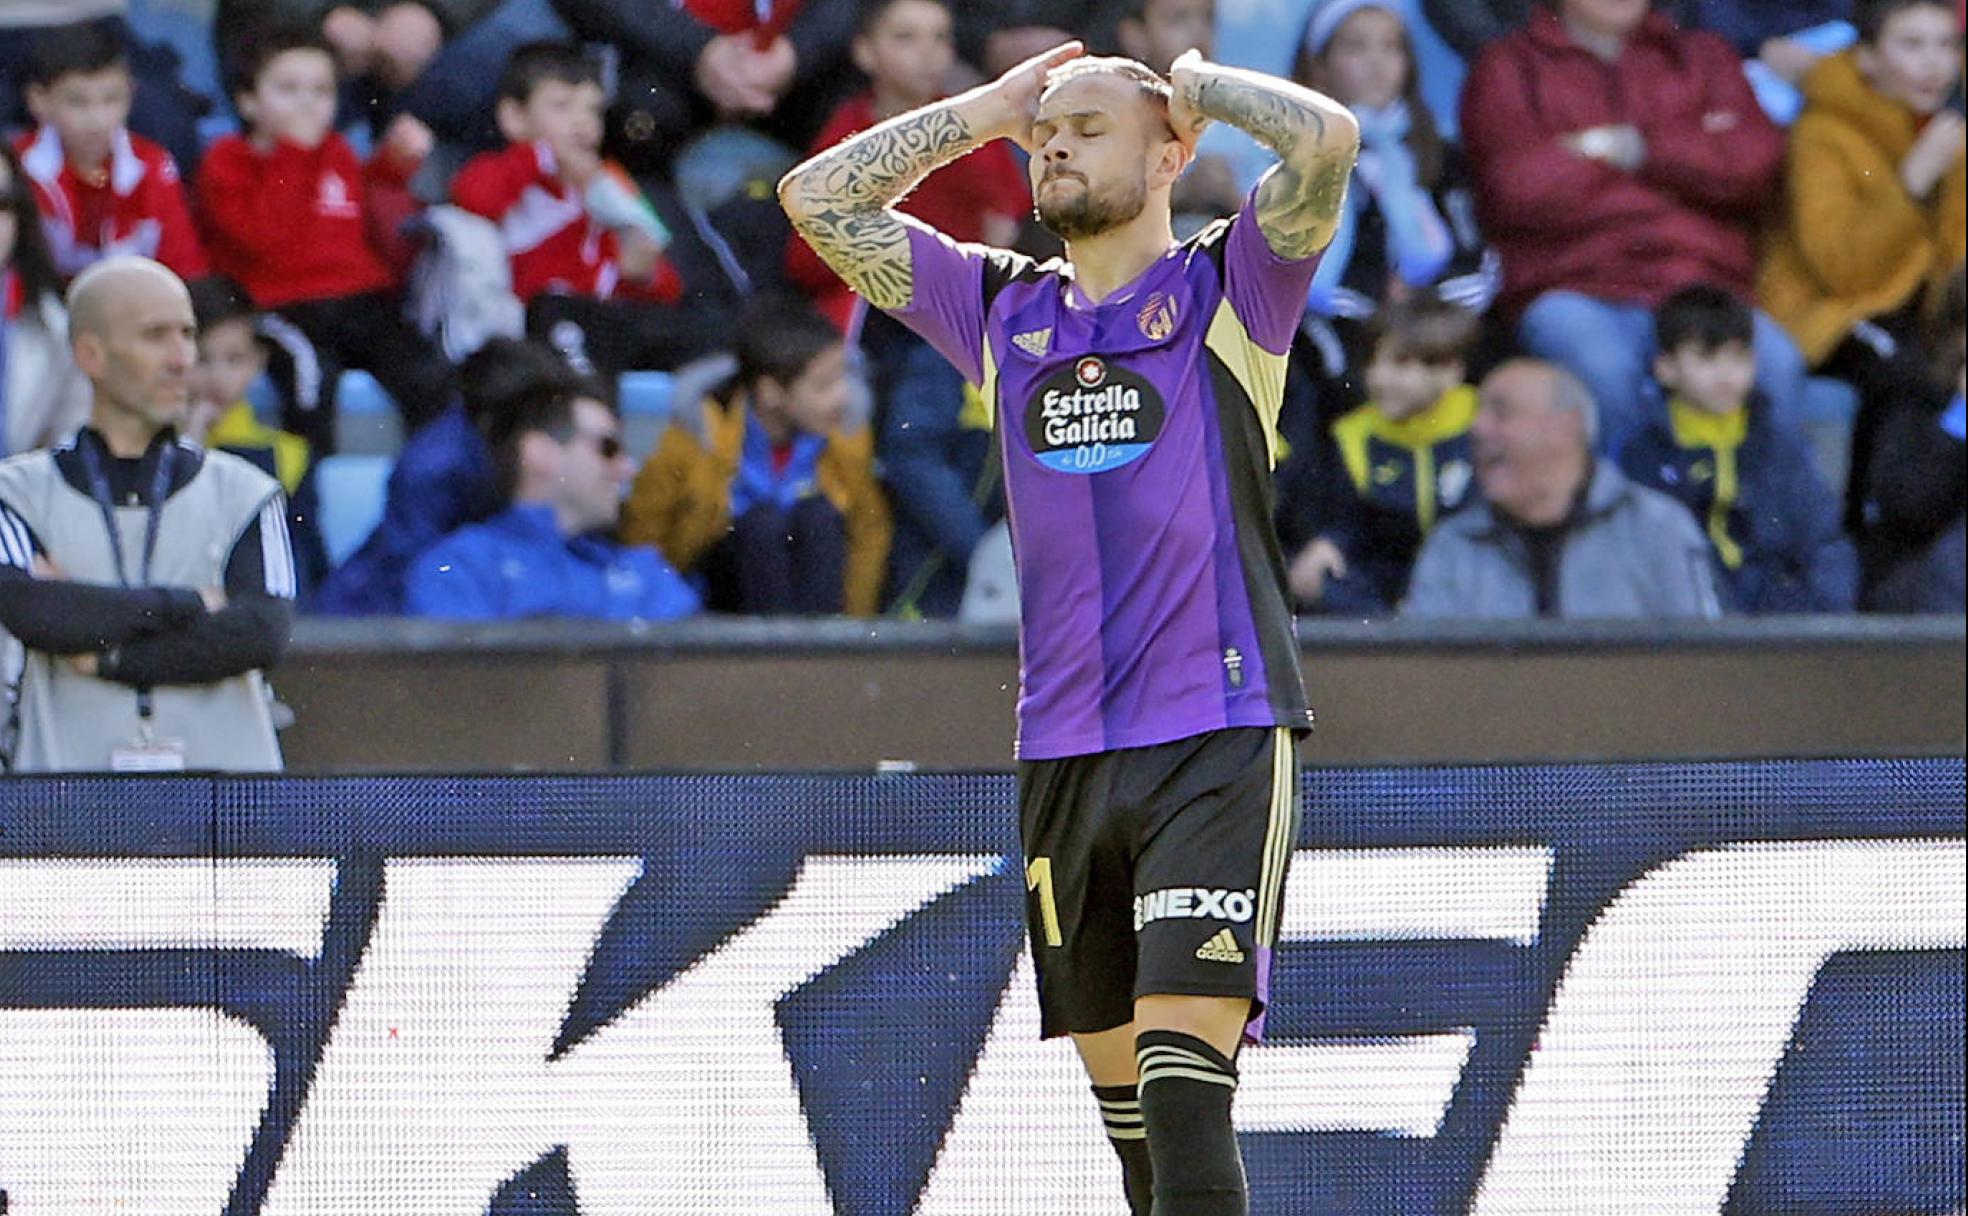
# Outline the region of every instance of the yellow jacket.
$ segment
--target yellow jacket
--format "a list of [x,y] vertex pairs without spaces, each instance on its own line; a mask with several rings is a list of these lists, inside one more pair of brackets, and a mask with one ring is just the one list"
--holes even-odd
[[[622,534],[628,544],[655,544],[675,569],[688,571],[730,531],[731,488],[743,448],[747,412],[742,402],[706,398],[698,410],[682,412],[665,431],[657,449],[636,476],[624,514]],[[891,511],[875,474],[872,429],[864,425],[832,432],[815,470],[815,487],[842,515],[845,537],[844,606],[850,616],[872,617],[877,612],[893,530]]]
[[1926,200],[1913,199],[1901,181],[1898,167],[1918,135],[1918,120],[1910,109],[1877,93],[1859,72],[1852,51],[1826,58],[1804,79],[1806,105],[1791,134],[1786,173],[1786,212],[1769,232],[1758,284],[1759,302],[1792,334],[1813,366],[1830,354],[1858,321],[1895,311],[1922,290],[1933,290],[1968,253],[1968,170],[1959,159]]

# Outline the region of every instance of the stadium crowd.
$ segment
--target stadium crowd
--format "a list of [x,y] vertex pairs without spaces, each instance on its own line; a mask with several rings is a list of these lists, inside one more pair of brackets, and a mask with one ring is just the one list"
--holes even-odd
[[[1276,515],[1292,590],[1303,612],[1353,616],[1709,616],[1964,610],[1964,252],[1968,252],[1960,0],[1515,0],[1301,0],[1286,31],[1274,7],[1195,0],[686,0],[677,6],[613,0],[0,0],[0,455],[66,444],[88,416],[88,388],[68,344],[64,285],[95,261],[130,252],[157,259],[188,282],[199,325],[186,438],[246,457],[284,487],[301,612],[485,619],[743,614],[989,615],[1007,544],[985,403],[932,348],[857,300],[786,226],[773,184],[802,154],[977,81],[1070,36],[1163,70],[1184,50],[1269,46],[1285,58],[1245,66],[1290,73],[1354,110],[1364,144],[1341,227],[1316,276],[1289,366]],[[904,208],[958,239],[1056,251],[1033,220],[1021,152],[1000,144],[938,171]],[[1233,132],[1210,132],[1176,199],[1182,236],[1234,211],[1265,165]],[[357,483],[317,475],[352,458],[389,464],[371,530],[337,552],[323,531]],[[379,447],[341,416],[366,376],[402,421]]]

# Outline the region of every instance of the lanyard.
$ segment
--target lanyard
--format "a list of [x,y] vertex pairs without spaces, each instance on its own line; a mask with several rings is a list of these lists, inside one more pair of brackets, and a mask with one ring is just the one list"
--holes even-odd
[[[116,504],[102,460],[94,445],[85,440],[76,446],[83,463],[92,495],[102,515],[119,583],[126,589],[131,588],[121,532],[116,519]],[[145,534],[137,587],[149,586],[154,554],[159,535],[164,503],[171,489],[176,454],[176,443],[167,441],[159,453],[148,501]],[[140,720],[147,735],[154,708],[152,689],[146,687],[137,689],[137,707]]]

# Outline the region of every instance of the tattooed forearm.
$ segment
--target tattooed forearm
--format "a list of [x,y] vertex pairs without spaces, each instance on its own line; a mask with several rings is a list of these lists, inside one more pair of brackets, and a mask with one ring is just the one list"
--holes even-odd
[[792,170],[780,184],[779,197],[795,228],[842,279],[878,308],[898,308],[910,303],[913,285],[906,220],[891,208],[927,174],[966,153],[981,143],[960,107],[948,103],[898,117],[833,147]]
[[1337,223],[1358,145],[1358,125],[1349,112],[1323,95],[1289,82],[1256,73],[1206,64],[1178,75],[1177,83],[1190,110],[1240,128],[1276,152],[1281,160],[1262,180],[1255,201],[1255,215],[1270,247],[1282,257],[1308,257],[1329,242]]

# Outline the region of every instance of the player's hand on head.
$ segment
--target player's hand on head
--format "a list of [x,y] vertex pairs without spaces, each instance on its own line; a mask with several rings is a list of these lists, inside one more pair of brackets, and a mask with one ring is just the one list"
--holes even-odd
[[1034,150],[1031,135],[1032,123],[1036,116],[1039,101],[1052,71],[1085,53],[1084,44],[1076,39],[1052,47],[1011,67],[992,85],[992,91],[1005,108],[1008,128],[998,133],[1012,139],[1029,152]]
[[1207,62],[1198,50],[1193,48],[1179,55],[1170,67],[1172,96],[1169,108],[1169,123],[1177,139],[1193,153],[1202,134],[1210,120],[1192,107],[1190,102],[1197,80],[1198,72]]

